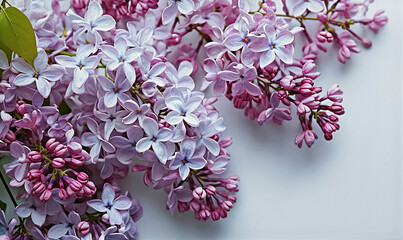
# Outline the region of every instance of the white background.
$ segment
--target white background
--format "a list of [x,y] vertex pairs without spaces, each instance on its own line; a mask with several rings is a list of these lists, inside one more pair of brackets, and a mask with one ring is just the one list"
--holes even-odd
[[233,137],[234,142],[230,150],[233,157],[227,174],[238,174],[241,179],[237,202],[226,219],[215,222],[199,222],[195,220],[192,213],[170,215],[165,209],[166,194],[146,187],[142,184],[142,174],[131,174],[125,182],[124,189],[129,189],[142,204],[144,209],[144,216],[138,223],[141,239],[347,239],[377,239],[402,239],[402,72],[402,26],[401,22],[402,6],[399,0],[378,0],[371,6],[372,12],[378,9],[385,9],[390,21],[378,34],[367,33],[374,43],[372,48],[354,56],[345,66],[337,62],[335,51],[331,51],[328,55],[321,55],[319,69],[323,74],[318,80],[325,88],[338,82],[344,91],[346,113],[341,119],[341,130],[335,134],[333,141],[327,142],[321,138],[311,149],[298,149],[293,142],[295,136],[300,130],[297,121],[287,122],[281,127],[272,124],[261,127],[244,117],[242,112],[234,109],[228,100],[221,99],[218,106],[227,126],[226,134]]

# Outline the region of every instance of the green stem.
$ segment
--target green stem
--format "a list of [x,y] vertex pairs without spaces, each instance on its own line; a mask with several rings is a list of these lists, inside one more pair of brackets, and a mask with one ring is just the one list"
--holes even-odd
[[13,204],[16,208],[18,204],[17,203],[13,196],[10,188],[3,175],[4,174],[0,172],[0,177],[3,184],[6,189],[9,196],[12,201]]

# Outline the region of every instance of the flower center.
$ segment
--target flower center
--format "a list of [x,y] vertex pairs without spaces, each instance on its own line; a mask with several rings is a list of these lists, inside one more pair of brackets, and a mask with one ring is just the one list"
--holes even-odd
[[185,113],[183,112],[182,111],[181,116],[185,116]]
[[156,138],[154,137],[152,137],[152,141],[155,142],[156,140]]
[[270,47],[272,49],[276,48],[275,47],[275,44],[271,44]]
[[247,42],[251,41],[247,38],[245,38],[244,41],[245,43],[249,43]]
[[186,158],[181,161],[184,163],[184,164],[188,162],[188,160]]
[[34,75],[35,78],[38,78],[39,74],[36,72]]
[[124,60],[122,59],[120,59],[120,62],[124,62]]
[[81,64],[78,66],[80,70],[83,68],[83,65]]
[[141,113],[141,110],[139,109],[138,108],[137,113]]
[[115,87],[114,90],[115,93],[118,92],[118,88]]

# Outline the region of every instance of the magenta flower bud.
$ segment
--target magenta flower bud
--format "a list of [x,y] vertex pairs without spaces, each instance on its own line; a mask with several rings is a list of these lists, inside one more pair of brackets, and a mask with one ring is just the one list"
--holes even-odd
[[86,173],[82,172],[78,172],[80,173],[77,175],[77,179],[80,183],[84,184],[88,182],[89,177]]
[[235,203],[237,200],[237,199],[234,195],[228,195],[227,198],[227,200],[233,202],[231,203]]
[[54,150],[54,152],[55,156],[60,157],[61,157],[65,156],[68,152],[67,146],[63,145],[64,144],[59,144]]
[[73,179],[69,184],[69,186],[74,192],[78,192],[82,190],[82,184],[78,181]]
[[331,121],[336,122],[340,119],[335,115],[331,115],[328,117]]
[[216,134],[211,137],[211,138],[216,141],[219,141],[219,136]]
[[231,144],[232,146],[232,142],[233,142],[231,137],[229,136],[225,136],[227,137],[222,138],[219,144],[222,148],[228,148]]
[[48,201],[49,201],[52,196],[52,191],[49,189],[47,189],[41,194],[40,199],[43,203],[44,203]]
[[54,158],[52,161],[52,166],[55,168],[59,168],[59,169],[63,167],[65,164],[65,160],[61,158]]
[[370,48],[372,45],[372,41],[371,40],[367,38],[363,38],[361,42],[364,47],[366,48]]
[[55,138],[54,141],[50,141],[53,139],[50,139],[46,144],[46,146],[48,150],[48,151],[53,152],[55,151],[56,147],[57,147],[61,144],[60,143],[55,141]]
[[220,204],[222,209],[227,210],[225,211],[229,211],[233,206],[232,202],[227,200],[225,201]]
[[177,33],[172,33],[168,39],[166,41],[167,46],[169,46],[176,45],[180,43],[182,38],[181,34]]
[[324,136],[327,141],[333,140],[332,139],[333,137],[331,133],[325,133],[325,135]]
[[199,212],[201,208],[201,206],[199,202],[200,201],[194,200],[193,199],[190,203],[190,210],[196,213],[197,212]]
[[330,106],[330,110],[336,114],[339,115],[341,115],[345,113],[343,106],[339,103],[336,102],[334,103]]
[[87,196],[91,196],[95,194],[96,193],[96,189],[95,185],[92,181],[88,181],[83,187],[84,194]]
[[208,195],[215,195],[216,193],[216,188],[214,186],[210,185],[209,184],[206,188],[206,190],[205,190]]
[[178,211],[181,213],[185,212],[189,210],[189,205],[185,202],[178,201]]
[[31,181],[35,179],[40,177],[42,173],[39,169],[32,169],[28,172],[27,177],[27,178],[30,182]]
[[8,144],[10,144],[16,140],[16,137],[13,131],[9,130],[8,131],[6,134],[4,139],[2,140]]
[[211,217],[213,221],[216,221],[220,219],[220,215],[218,211],[215,211],[211,212]]
[[193,195],[194,199],[200,200],[204,200],[206,198],[206,194],[205,190],[201,187],[197,187],[197,188],[193,190]]
[[89,233],[90,229],[90,224],[86,221],[83,221],[79,222],[79,223],[77,227],[77,231],[83,235],[85,235]]
[[208,219],[211,215],[210,211],[206,210],[208,209],[204,209],[200,211],[199,214],[200,218],[204,221],[208,220]]
[[103,216],[102,214],[102,221],[103,221],[108,224],[109,224],[109,216],[106,212]]
[[30,162],[34,163],[41,162],[43,158],[42,159],[42,155],[38,152],[36,151],[32,151],[30,152],[29,152],[27,157]]
[[323,13],[318,13],[317,16],[318,20],[323,23],[326,23],[328,20],[329,19],[327,14]]
[[25,106],[25,102],[23,101],[18,101],[16,105],[16,111],[21,115],[25,115],[23,114],[27,113]]
[[69,197],[68,194],[65,189],[60,189],[58,193],[58,197],[62,200],[64,200],[68,198]]
[[42,182],[38,182],[34,184],[32,188],[32,189],[34,193],[35,194],[39,194],[43,192],[46,188],[46,185]]
[[220,209],[219,214],[221,218],[226,218],[227,216],[227,211]]

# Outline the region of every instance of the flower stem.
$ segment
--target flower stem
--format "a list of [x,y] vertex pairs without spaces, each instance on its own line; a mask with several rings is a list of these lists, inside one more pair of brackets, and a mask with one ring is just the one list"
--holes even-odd
[[3,175],[4,174],[0,172],[0,177],[3,184],[5,188],[6,189],[9,196],[12,201],[13,204],[16,208],[18,204],[17,203],[12,193],[10,188],[5,179]]

